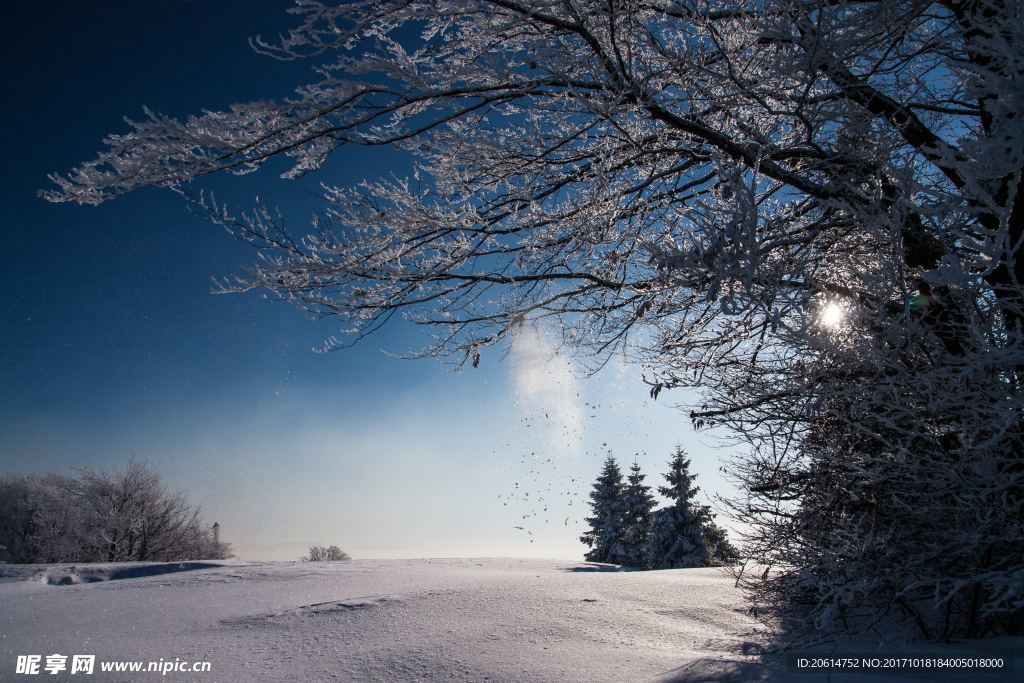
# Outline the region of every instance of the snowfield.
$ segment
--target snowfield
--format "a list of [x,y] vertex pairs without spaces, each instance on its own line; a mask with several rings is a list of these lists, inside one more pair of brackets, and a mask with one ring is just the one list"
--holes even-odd
[[[204,562],[162,565],[136,563],[103,565],[0,566],[0,680],[99,680],[104,681],[187,680],[224,682],[366,680],[613,681],[826,680],[824,675],[796,675],[778,663],[768,667],[759,662],[766,635],[747,613],[732,579],[718,568],[625,573],[607,565],[530,559],[426,559],[309,563]],[[54,655],[95,654],[95,674],[15,675],[17,655]],[[101,673],[101,661],[174,661],[211,661],[209,673]],[[872,675],[870,681],[902,680]],[[971,680],[997,680],[975,675]]]

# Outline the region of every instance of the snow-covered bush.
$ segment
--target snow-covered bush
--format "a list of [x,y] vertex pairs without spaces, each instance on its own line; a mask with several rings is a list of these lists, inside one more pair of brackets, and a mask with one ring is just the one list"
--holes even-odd
[[347,553],[343,551],[336,545],[332,545],[328,547],[315,545],[310,547],[309,552],[304,557],[300,558],[303,561],[344,561],[352,559]]

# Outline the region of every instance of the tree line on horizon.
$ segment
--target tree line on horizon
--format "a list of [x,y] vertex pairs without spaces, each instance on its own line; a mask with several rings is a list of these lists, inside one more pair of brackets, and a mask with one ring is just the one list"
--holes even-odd
[[657,509],[657,501],[649,486],[643,483],[646,476],[641,471],[638,463],[634,462],[625,481],[618,461],[609,453],[590,494],[591,517],[586,518],[590,528],[579,539],[591,549],[584,556],[588,561],[617,564],[639,569],[660,569],[717,566],[735,563],[738,559],[738,552],[729,541],[724,530],[715,523],[710,507],[698,503],[694,500],[700,489],[695,484],[696,475],[689,473],[690,462],[683,448],[678,444],[664,476],[667,486],[658,486],[657,491],[669,501],[667,506]]
[[231,544],[220,540],[219,524],[208,525],[201,517],[200,509],[190,503],[185,493],[168,491],[158,470],[149,465],[129,459],[127,466],[119,471],[102,471],[86,468],[77,471],[77,476],[58,474],[7,474],[0,476],[0,563],[116,562],[135,561],[171,561],[232,558]]

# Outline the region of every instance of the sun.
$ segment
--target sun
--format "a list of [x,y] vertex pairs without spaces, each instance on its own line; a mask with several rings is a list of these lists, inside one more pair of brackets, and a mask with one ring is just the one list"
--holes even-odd
[[829,329],[838,329],[843,323],[845,316],[845,312],[842,306],[834,302],[828,302],[819,310],[818,321],[820,325]]

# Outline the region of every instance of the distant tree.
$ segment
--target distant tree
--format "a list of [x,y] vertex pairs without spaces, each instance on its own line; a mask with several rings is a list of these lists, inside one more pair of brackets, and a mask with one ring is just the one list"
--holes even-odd
[[0,562],[31,562],[34,531],[34,523],[35,513],[38,503],[33,494],[33,481],[23,475],[8,474],[0,477]]
[[81,501],[89,527],[95,535],[92,539],[97,561],[164,561],[177,558],[193,547],[202,527],[198,509],[190,505],[183,492],[168,493],[158,470],[130,459],[124,471],[104,472],[84,467],[73,492]]
[[187,544],[187,556],[202,559],[226,559],[234,557],[231,544],[223,541],[220,536],[220,527],[218,522],[211,526],[207,526],[200,521],[197,525],[189,529],[189,540]]
[[223,541],[221,537],[221,525],[216,521],[209,529],[205,536],[208,543],[202,555],[204,558],[213,559],[227,559],[235,556],[232,551],[231,544]]
[[65,476],[53,474],[42,477],[37,475],[7,474],[0,478],[0,561],[16,563],[53,562],[77,558],[80,553],[85,533],[80,512],[68,494],[75,481]]
[[350,560],[351,558],[347,553],[343,551],[336,545],[332,545],[328,547],[315,545],[310,547],[308,554],[300,559],[303,561],[341,561]]
[[622,496],[623,526],[621,545],[623,549],[620,564],[632,567],[643,567],[646,563],[646,550],[653,512],[657,504],[655,497],[651,493],[651,487],[644,484],[645,475],[641,473],[639,463],[633,462]]
[[78,480],[69,476],[52,473],[35,479],[39,505],[34,513],[35,559],[30,561],[45,563],[78,560],[95,562],[95,558],[89,551],[92,532],[88,525],[87,517],[74,493]]
[[579,539],[591,549],[584,556],[589,561],[619,563],[624,560],[623,533],[623,482],[621,470],[615,458],[609,454],[590,494],[591,517],[585,518],[590,528]]

